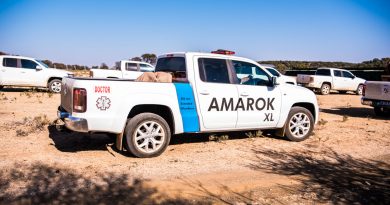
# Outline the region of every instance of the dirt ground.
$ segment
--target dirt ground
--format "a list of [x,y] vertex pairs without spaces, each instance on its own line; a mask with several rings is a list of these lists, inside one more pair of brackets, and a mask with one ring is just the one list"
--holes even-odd
[[296,143],[280,138],[253,132],[222,133],[211,137],[207,135],[187,135],[173,136],[171,144],[161,156],[149,159],[139,159],[116,150],[112,140],[104,135],[93,135],[61,131],[55,121],[57,108],[60,103],[60,96],[56,94],[52,95],[44,91],[34,92],[24,89],[14,89],[6,88],[0,94],[0,204],[7,204],[98,204],[207,204],[390,204],[390,118],[376,118],[372,108],[361,105],[359,96],[351,94],[333,94],[326,96],[317,96],[320,107],[320,121],[316,127],[314,133],[308,140]]

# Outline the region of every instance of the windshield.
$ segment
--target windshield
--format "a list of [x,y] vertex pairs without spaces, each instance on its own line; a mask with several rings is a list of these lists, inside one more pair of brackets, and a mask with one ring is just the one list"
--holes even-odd
[[265,68],[273,75],[278,77],[281,75],[277,72],[279,71],[277,71],[273,68]]
[[37,60],[39,63],[40,64],[46,68],[48,68],[50,67],[41,60]]

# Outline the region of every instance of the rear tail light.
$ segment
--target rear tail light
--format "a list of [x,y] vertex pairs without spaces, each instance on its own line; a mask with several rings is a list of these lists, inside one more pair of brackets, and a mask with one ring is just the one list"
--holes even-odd
[[366,87],[365,83],[363,86],[362,95],[363,96],[365,96]]
[[92,77],[93,77],[93,71],[89,71],[89,76]]
[[309,79],[309,83],[313,83],[314,81],[314,77],[310,77]]
[[86,98],[87,93],[85,89],[83,88],[74,88],[73,93],[73,111],[81,113],[86,111],[87,107],[87,96]]

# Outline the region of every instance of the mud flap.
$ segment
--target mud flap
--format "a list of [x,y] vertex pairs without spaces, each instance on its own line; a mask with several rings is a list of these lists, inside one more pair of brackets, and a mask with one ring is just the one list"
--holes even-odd
[[122,151],[123,151],[123,132],[118,134],[117,133],[116,140],[116,144],[115,142],[116,148],[117,150]]
[[286,126],[285,124],[282,128],[278,129],[275,130],[275,135],[279,137],[284,137],[285,136],[285,132]]

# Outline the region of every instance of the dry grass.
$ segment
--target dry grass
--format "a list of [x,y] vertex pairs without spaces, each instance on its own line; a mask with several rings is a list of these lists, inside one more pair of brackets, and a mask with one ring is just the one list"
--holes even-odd
[[46,115],[38,115],[40,116],[32,117],[26,117],[22,120],[24,121],[13,123],[18,127],[20,128],[16,129],[16,136],[26,136],[30,134],[35,132],[44,130],[45,127],[49,125],[53,124],[47,117]]

